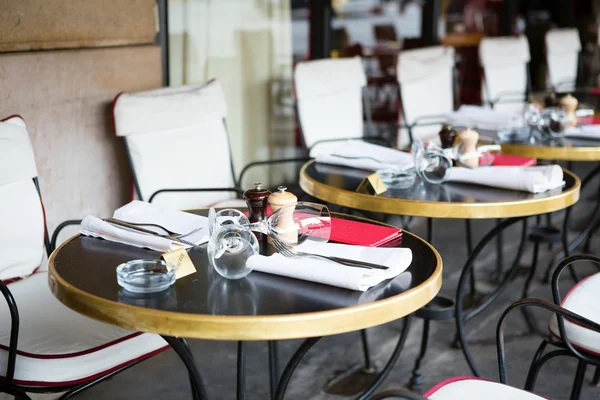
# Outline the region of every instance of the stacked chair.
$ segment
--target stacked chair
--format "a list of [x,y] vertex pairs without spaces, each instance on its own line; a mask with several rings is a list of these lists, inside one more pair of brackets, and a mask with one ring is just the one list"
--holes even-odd
[[0,242],[2,257],[0,261],[0,290],[5,300],[0,307],[2,324],[0,328],[0,391],[25,399],[29,398],[26,393],[37,392],[67,392],[60,398],[68,398],[168,348],[168,344],[157,334],[133,332],[88,318],[69,309],[53,296],[44,257],[50,254],[51,248],[46,228],[44,210],[40,195],[34,154],[23,119],[14,115],[0,122],[0,201],[2,205],[0,209]]

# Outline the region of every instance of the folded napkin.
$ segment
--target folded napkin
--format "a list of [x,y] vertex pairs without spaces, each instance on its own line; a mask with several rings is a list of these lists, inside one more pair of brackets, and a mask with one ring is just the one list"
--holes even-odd
[[513,127],[519,127],[523,126],[523,120],[522,116],[511,112],[496,110],[479,106],[467,105],[462,105],[459,109],[448,116],[448,121],[451,125],[456,126],[494,130],[498,130]]
[[600,140],[600,125],[583,125],[576,127],[570,128],[565,131],[565,137],[574,138],[588,139],[595,140]]
[[353,168],[369,170],[392,169],[398,169],[402,170],[411,168],[415,165],[411,154],[375,144],[365,142],[361,140],[348,140],[341,143],[327,152],[314,154],[317,163],[321,163],[345,166]]
[[285,257],[279,254],[274,254],[268,257],[259,255],[252,256],[248,261],[254,263],[254,270],[343,288],[360,291],[364,291],[388,279],[394,278],[406,270],[412,262],[412,253],[410,248],[375,248],[331,243],[319,244],[305,243],[297,247],[297,250],[329,256],[334,256],[383,265],[391,268],[386,271],[382,270],[351,267],[323,259],[311,257],[294,259]]
[[471,169],[460,167],[453,167],[448,170],[445,177],[445,182],[458,182],[475,184],[506,189],[524,191],[534,193],[538,193],[564,186],[562,167],[555,165],[549,166],[516,167],[512,166],[498,166],[480,167]]
[[[189,232],[199,227],[203,229],[184,237],[183,235],[182,240],[198,244],[208,242],[208,218],[171,209],[167,209],[148,203],[135,200],[115,211],[113,217],[120,220],[133,223],[151,223],[158,224],[174,232],[183,233]],[[93,216],[86,216],[81,224],[81,234],[105,239],[138,247],[144,247],[163,252],[190,247],[179,242],[179,241],[139,232],[111,224]],[[148,226],[140,226],[141,228],[154,231],[161,234],[167,233],[160,228]]]

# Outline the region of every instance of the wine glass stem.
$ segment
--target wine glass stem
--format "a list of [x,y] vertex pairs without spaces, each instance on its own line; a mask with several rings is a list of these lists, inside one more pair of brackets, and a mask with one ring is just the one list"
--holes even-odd
[[249,224],[248,228],[253,231],[269,235],[269,232],[267,220],[263,220],[263,221],[254,222]]

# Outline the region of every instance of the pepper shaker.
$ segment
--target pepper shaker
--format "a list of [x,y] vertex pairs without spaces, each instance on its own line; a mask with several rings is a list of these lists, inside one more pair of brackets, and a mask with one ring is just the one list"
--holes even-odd
[[279,219],[276,227],[280,233],[279,235],[285,243],[293,244],[297,243],[298,234],[296,226],[294,222],[293,215],[295,207],[294,206],[298,200],[296,196],[292,193],[287,191],[287,187],[283,186],[279,186],[277,189],[278,191],[271,194],[268,198],[268,202],[271,208],[274,213],[278,211],[283,207],[288,207],[283,212]]
[[[248,217],[250,222],[258,222],[266,219],[266,209],[268,198],[271,193],[269,190],[263,187],[262,183],[255,183],[254,188],[247,190],[243,194],[247,204],[249,211]],[[263,234],[255,231],[255,234],[259,240],[263,240]]]
[[453,147],[457,134],[456,130],[451,127],[451,126],[447,124],[443,124],[439,134],[440,139],[442,148],[444,149]]

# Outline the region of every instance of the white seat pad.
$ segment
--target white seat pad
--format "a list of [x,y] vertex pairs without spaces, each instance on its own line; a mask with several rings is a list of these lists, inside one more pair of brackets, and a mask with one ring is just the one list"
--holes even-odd
[[[588,277],[577,284],[567,293],[562,302],[562,307],[597,323],[600,323],[600,304],[598,301],[598,293],[600,290],[600,272]],[[577,347],[597,355],[600,354],[600,333],[586,328],[571,322],[566,319],[563,319],[568,340]],[[550,332],[555,336],[560,337],[557,319],[555,315],[551,318],[549,325]]]
[[427,392],[424,397],[433,400],[479,400],[483,399],[488,400],[504,400],[508,399],[515,400],[543,400],[544,398],[529,392],[499,383],[472,377],[457,377],[446,380],[440,383]]
[[[16,383],[33,386],[57,386],[75,384],[100,376],[112,370],[136,360],[147,357],[169,347],[159,335],[146,333],[137,333],[90,319],[71,310],[58,301],[50,292],[47,272],[38,272],[27,278],[13,283],[8,286],[16,301],[20,320],[15,376]],[[2,299],[0,307],[0,317],[3,322],[0,326],[0,375],[6,373],[10,335],[10,315],[6,302]]]

